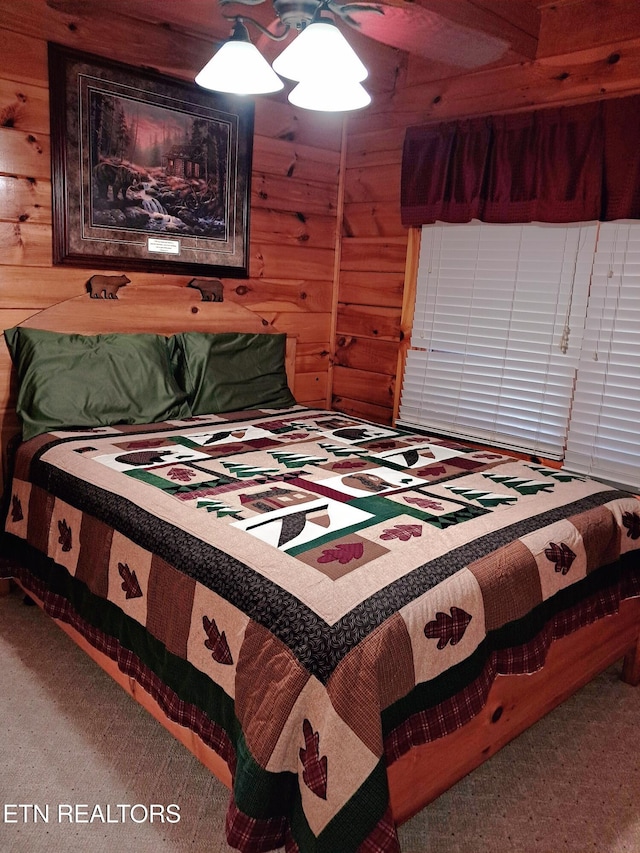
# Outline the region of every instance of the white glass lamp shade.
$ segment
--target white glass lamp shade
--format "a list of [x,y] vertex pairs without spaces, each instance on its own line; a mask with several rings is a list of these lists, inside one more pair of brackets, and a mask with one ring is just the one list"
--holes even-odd
[[360,109],[367,106],[371,101],[370,95],[358,81],[351,82],[335,80],[334,78],[315,80],[306,79],[298,83],[289,94],[288,99],[294,105],[311,110],[330,112],[339,112]]
[[278,74],[294,81],[301,81],[312,78],[337,79],[343,81],[362,82],[368,75],[368,71],[335,24],[331,21],[322,20],[308,25],[273,62],[273,69]]
[[281,90],[284,84],[254,45],[249,41],[231,39],[224,44],[197,75],[194,81],[204,88],[216,91],[240,95],[252,95],[265,94]]

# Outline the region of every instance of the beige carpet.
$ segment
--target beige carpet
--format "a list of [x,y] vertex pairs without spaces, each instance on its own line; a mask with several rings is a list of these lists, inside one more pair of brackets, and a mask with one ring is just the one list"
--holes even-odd
[[[2,853],[194,853],[230,853],[223,831],[227,792],[196,760],[128,697],[35,607],[25,607],[19,595],[0,598],[0,659],[1,663],[0,719],[2,723],[0,846]],[[634,689],[618,681],[618,665],[610,669],[400,829],[402,853],[640,853],[640,688]],[[111,820],[118,819],[117,804],[139,807],[126,814],[126,822],[58,823],[58,806],[87,806],[85,820],[99,804],[107,821],[106,804],[112,805]],[[153,803],[158,813],[172,803],[179,805],[180,822],[172,823],[143,820]],[[33,805],[49,809],[49,822],[34,819]]]

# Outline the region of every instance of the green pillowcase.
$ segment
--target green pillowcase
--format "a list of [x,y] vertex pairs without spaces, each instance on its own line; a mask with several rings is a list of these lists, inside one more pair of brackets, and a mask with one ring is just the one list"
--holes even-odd
[[286,408],[297,404],[288,386],[285,368],[286,334],[216,333],[186,332],[172,336],[169,340],[172,362],[177,380],[186,391],[193,415],[266,408]]
[[185,392],[180,389],[171,370],[166,337],[153,334],[109,334],[93,335],[65,334],[22,327],[15,327],[5,331],[5,336],[19,379],[17,410],[22,422],[24,440],[45,432],[69,428],[84,428],[118,424],[145,424],[190,416]]

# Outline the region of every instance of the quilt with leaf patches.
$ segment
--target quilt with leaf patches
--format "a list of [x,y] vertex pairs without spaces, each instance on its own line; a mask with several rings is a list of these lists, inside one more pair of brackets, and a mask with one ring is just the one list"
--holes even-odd
[[496,672],[530,672],[541,666],[551,640],[616,608],[622,598],[640,594],[640,505],[632,495],[565,472],[454,442],[361,421],[341,414],[296,407],[292,410],[204,416],[146,427],[123,426],[41,435],[18,448],[5,530],[24,556],[23,583],[39,594],[51,614],[67,620],[153,694],[171,718],[194,729],[228,761],[235,779],[227,820],[228,843],[245,852],[281,848],[302,853],[348,853],[362,849],[391,853],[400,849],[389,805],[386,766],[413,745],[455,730],[480,710]]

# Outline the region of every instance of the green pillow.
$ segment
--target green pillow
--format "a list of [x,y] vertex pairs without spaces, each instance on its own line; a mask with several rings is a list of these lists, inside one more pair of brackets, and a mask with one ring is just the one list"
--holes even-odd
[[153,334],[110,334],[92,335],[66,334],[15,326],[4,333],[19,379],[17,410],[22,422],[24,440],[45,432],[69,428],[84,428],[118,424],[144,424],[190,416],[185,393],[179,388],[171,369],[166,337]]
[[193,415],[266,408],[286,408],[297,403],[288,387],[285,366],[286,334],[218,333],[184,332],[172,336],[169,341],[172,362],[178,383],[186,390]]

